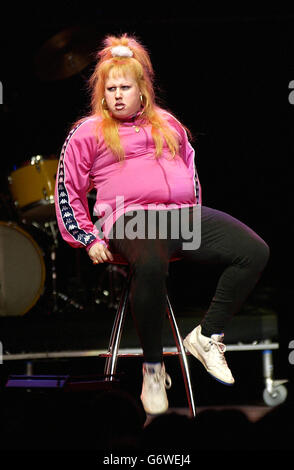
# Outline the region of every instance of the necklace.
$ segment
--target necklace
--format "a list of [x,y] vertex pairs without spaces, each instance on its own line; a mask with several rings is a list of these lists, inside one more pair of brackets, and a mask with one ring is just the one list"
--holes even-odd
[[134,131],[138,133],[139,131],[140,133],[140,128],[137,126],[135,125],[131,126],[136,130]]

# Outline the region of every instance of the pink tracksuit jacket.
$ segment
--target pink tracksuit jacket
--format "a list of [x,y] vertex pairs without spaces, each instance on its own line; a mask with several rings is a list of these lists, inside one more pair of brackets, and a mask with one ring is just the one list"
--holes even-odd
[[[155,158],[155,147],[151,133],[151,126],[142,120],[139,115],[127,121],[122,122],[119,128],[119,134],[125,153],[125,160],[120,163],[107,146],[101,133],[97,135],[97,117],[90,117],[82,121],[72,129],[66,139],[61,152],[56,179],[55,194],[55,203],[58,226],[64,240],[74,248],[83,247],[88,249],[96,242],[108,243],[108,236],[113,224],[124,213],[140,209],[170,209],[194,206],[201,203],[201,189],[195,165],[194,150],[188,140],[186,132],[179,122],[170,114],[161,110],[162,115],[177,132],[180,144],[179,153],[173,160],[165,143],[160,158]],[[87,194],[91,188],[96,188],[96,201],[93,212],[98,218],[99,223],[93,223],[89,211]]]

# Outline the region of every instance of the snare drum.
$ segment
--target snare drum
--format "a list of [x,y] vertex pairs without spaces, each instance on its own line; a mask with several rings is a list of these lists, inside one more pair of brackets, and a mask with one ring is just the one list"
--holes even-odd
[[30,163],[26,164],[12,172],[9,177],[10,189],[14,203],[20,211],[23,218],[29,222],[44,222],[53,220],[55,216],[54,194],[56,174],[57,173],[58,159],[45,159],[40,154],[31,158]]
[[0,316],[17,316],[22,315],[29,311],[36,303],[44,290],[45,276],[46,271],[42,252],[39,246],[26,230],[13,223],[5,222],[0,221]]

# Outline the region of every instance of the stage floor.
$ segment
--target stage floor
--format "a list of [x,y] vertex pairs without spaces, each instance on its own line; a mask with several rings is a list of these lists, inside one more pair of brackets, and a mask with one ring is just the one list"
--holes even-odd
[[[236,410],[240,411],[245,414],[249,421],[253,423],[256,422],[270,412],[272,409],[271,407],[264,405],[255,405],[257,406],[251,405],[224,405],[222,406],[196,406],[196,417],[201,413],[205,411],[212,410],[220,411],[232,410]],[[189,417],[190,415],[190,411],[188,407],[184,408],[177,407],[179,408],[169,408],[168,413],[177,413],[177,414]],[[145,425],[147,425],[155,418],[150,415],[147,415]]]

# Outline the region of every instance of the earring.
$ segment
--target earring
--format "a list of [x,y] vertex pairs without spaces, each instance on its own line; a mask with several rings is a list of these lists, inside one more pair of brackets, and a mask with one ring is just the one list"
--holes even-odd
[[144,104],[144,98],[142,94],[140,94],[141,108],[142,106],[143,112],[146,104],[145,102]]

